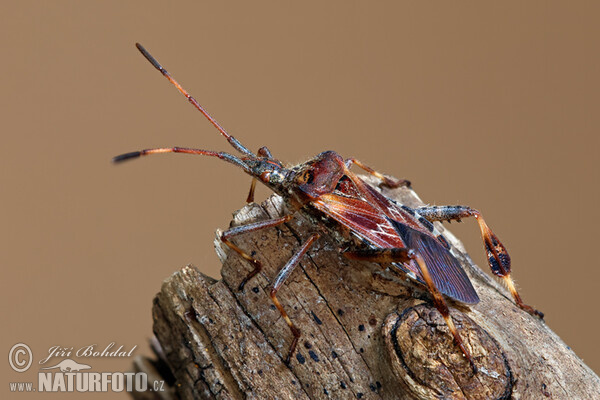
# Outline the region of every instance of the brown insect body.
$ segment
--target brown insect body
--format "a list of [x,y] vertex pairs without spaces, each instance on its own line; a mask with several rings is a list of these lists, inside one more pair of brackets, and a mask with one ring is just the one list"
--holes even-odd
[[[434,282],[440,292],[456,300],[470,304],[479,302],[478,296],[465,273],[456,259],[449,251],[448,244],[438,232],[437,238],[433,232],[437,232],[429,222],[419,222],[420,216],[413,210],[392,201],[353,174],[348,172],[346,163],[342,157],[333,151],[326,151],[297,167],[287,170],[283,168],[276,175],[285,177],[280,186],[275,186],[271,181],[263,181],[266,185],[286,199],[290,207],[299,206],[324,214],[332,220],[348,229],[369,249],[424,248],[429,252],[422,251]],[[421,271],[415,261],[392,264],[421,284],[426,284]],[[359,189],[353,181],[357,182],[364,187]],[[407,241],[411,242],[412,246],[407,246]]]
[[[255,180],[259,180],[283,198],[290,213],[283,217],[229,229],[221,235],[222,241],[241,256],[253,264],[254,268],[240,284],[240,289],[262,269],[261,263],[229,241],[232,237],[285,223],[292,219],[295,212],[305,212],[317,223],[323,217],[335,222],[338,226],[326,226],[343,247],[347,247],[351,240],[340,239],[339,227],[357,237],[362,245],[343,252],[348,258],[393,265],[416,281],[426,286],[437,309],[441,312],[457,344],[476,372],[476,367],[451,319],[443,295],[467,304],[474,304],[480,301],[468,277],[450,250],[448,243],[431,221],[454,220],[472,216],[478,220],[492,272],[506,281],[517,304],[527,312],[543,317],[541,313],[522,302],[510,277],[510,258],[505,248],[485,223],[478,211],[464,206],[426,207],[414,209],[390,200],[349,170],[353,163],[382,180],[384,185],[392,187],[409,185],[409,181],[398,181],[384,176],[352,158],[345,160],[338,154],[332,151],[323,152],[307,162],[289,168],[273,157],[267,148],[263,147],[255,154],[226,132],[170,75],[141,45],[137,44],[139,50],[221,133],[242,156],[236,156],[228,153],[178,147],[150,149],[124,154],[113,158],[116,162],[151,154],[172,152],[212,156],[237,165],[254,178],[248,198],[249,202],[253,200]],[[277,292],[320,234],[314,232],[280,271],[272,283],[271,298],[294,335],[286,360],[290,360],[301,332],[292,322],[276,297]]]

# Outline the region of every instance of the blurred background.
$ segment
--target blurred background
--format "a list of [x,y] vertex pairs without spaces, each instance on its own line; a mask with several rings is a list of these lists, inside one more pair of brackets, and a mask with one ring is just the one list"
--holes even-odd
[[[181,155],[157,156],[117,166],[110,164],[112,155],[157,146],[186,146],[217,150],[231,150],[217,132],[133,47],[138,40],[189,90],[230,133],[254,150],[266,144],[278,159],[294,164],[330,148],[396,177],[410,179],[421,198],[432,205],[463,204],[478,208],[511,252],[515,277],[525,301],[546,313],[546,322],[595,372],[600,370],[596,289],[600,271],[597,255],[600,193],[599,188],[600,64],[599,6],[597,2],[452,2],[304,2],[292,5],[273,1],[221,3],[186,1],[173,6],[163,1],[127,2],[21,2],[4,5],[0,17],[1,48],[0,111],[3,132],[0,147],[1,226],[0,235],[2,353],[19,341],[31,346],[35,363],[27,373],[17,374],[4,361],[3,393],[8,395],[6,382],[37,380],[38,362],[51,346],[78,347],[95,343],[100,349],[112,342],[146,355],[152,330],[150,305],[164,278],[190,262],[217,278],[220,266],[213,248],[214,229],[227,227],[232,212],[243,206],[251,179],[233,166],[214,159]],[[476,222],[450,226],[463,241],[475,261],[488,272]],[[91,359],[94,370],[127,371],[132,359]],[[269,192],[260,186],[256,200],[263,200]]]

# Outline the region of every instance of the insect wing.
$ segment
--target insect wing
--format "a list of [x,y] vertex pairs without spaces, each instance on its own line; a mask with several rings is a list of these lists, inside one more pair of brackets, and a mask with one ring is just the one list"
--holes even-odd
[[462,302],[470,304],[474,304],[479,302],[479,298],[468,277],[457,259],[435,238],[429,235],[425,234],[406,225],[390,219],[390,222],[394,227],[405,243],[407,248],[413,249],[421,255],[428,269],[435,286],[444,294]]
[[[402,248],[406,247],[403,241],[390,221],[380,210],[363,200],[355,198],[334,194],[326,194],[321,196],[312,203],[317,209],[350,229],[360,237],[380,248]],[[415,273],[419,274],[418,269]]]
[[[333,194],[321,195],[312,205],[327,215],[350,229],[359,237],[379,248],[406,248],[405,244],[391,223],[389,218],[382,214],[380,209],[363,200],[346,196]],[[411,271],[418,282],[425,284],[418,266],[414,263],[394,263],[394,265],[406,273]]]
[[[458,261],[436,238],[402,223],[390,218],[381,212],[381,209],[361,199],[335,194],[327,194],[320,197],[312,203],[316,208],[350,229],[360,237],[380,248],[411,248],[420,253],[428,268],[434,283],[443,294],[465,303],[472,304],[479,302],[479,298],[466,274]],[[414,263],[398,264],[405,272],[412,271],[420,283],[424,283],[420,269]],[[388,202],[388,207],[393,207],[396,215],[401,211],[397,206]]]

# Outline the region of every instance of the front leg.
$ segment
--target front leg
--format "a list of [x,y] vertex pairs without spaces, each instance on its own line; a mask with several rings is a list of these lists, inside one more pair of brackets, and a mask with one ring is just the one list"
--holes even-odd
[[490,268],[493,274],[503,279],[512,295],[517,305],[522,309],[531,314],[543,319],[544,314],[523,302],[510,275],[511,271],[511,262],[510,257],[505,247],[484,221],[480,212],[470,207],[457,205],[458,206],[433,206],[416,208],[415,211],[421,216],[431,222],[438,221],[449,221],[454,220],[459,221],[464,218],[471,217],[475,217],[479,225],[485,248]]
[[254,266],[254,268],[241,282],[238,289],[241,291],[249,280],[261,271],[262,265],[260,262],[234,244],[230,239],[238,235],[257,231],[259,230],[277,226],[290,221],[293,218],[291,214],[284,217],[262,221],[241,226],[231,228],[221,234],[220,238],[223,243],[236,252]]
[[[256,178],[252,178],[251,184],[248,195],[246,201],[247,203],[251,203],[254,202],[254,197],[257,180]],[[273,159],[273,157],[270,151],[267,147],[261,147],[258,151],[257,153],[259,157],[265,157],[263,158]]]
[[291,357],[295,350],[301,334],[300,329],[295,326],[289,317],[287,313],[279,301],[276,296],[279,290],[303,257],[308,251],[312,245],[320,236],[318,233],[313,233],[301,247],[288,261],[284,267],[280,269],[271,287],[270,294],[272,301],[289,327],[293,335],[293,339],[287,354],[285,361],[285,363],[289,365]]
[[[275,306],[290,329],[293,335],[293,339],[286,357],[285,363],[289,365],[290,359],[294,352],[301,334],[300,329],[295,326],[276,296],[278,292],[286,280],[299,263],[302,258],[308,251],[312,245],[320,236],[318,233],[313,233],[301,247],[288,261],[285,266],[280,269],[270,289],[270,296]],[[232,243],[230,239],[235,236],[277,226],[290,221],[293,215],[287,215],[280,218],[267,220],[231,228],[221,234],[221,241],[253,265],[254,269],[243,279],[239,286],[240,292],[249,280],[261,271],[262,265],[259,261]]]

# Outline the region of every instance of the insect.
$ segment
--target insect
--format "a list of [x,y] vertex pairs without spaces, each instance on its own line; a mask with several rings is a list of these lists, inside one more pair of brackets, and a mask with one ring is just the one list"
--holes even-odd
[[[238,166],[253,178],[247,200],[253,202],[256,181],[260,181],[284,199],[288,213],[282,217],[231,228],[221,234],[221,241],[254,266],[238,287],[242,291],[246,283],[262,270],[261,263],[231,242],[235,236],[281,225],[291,220],[298,211],[319,220],[327,219],[326,230],[342,234],[343,239],[338,239],[344,255],[349,258],[389,265],[427,288],[433,299],[433,303],[444,319],[457,345],[476,373],[477,368],[472,357],[465,346],[450,316],[445,296],[466,304],[479,303],[479,297],[457,259],[450,252],[450,245],[433,224],[434,221],[448,221],[471,217],[475,217],[480,228],[489,265],[493,273],[504,280],[518,306],[530,314],[543,318],[542,313],[523,303],[511,277],[511,262],[507,250],[485,222],[478,210],[465,206],[436,206],[411,208],[388,199],[350,170],[353,164],[379,179],[388,187],[409,186],[410,182],[387,177],[353,158],[345,159],[333,151],[326,151],[301,164],[291,167],[274,158],[266,147],[262,147],[255,154],[223,129],[205,110],[140,44],[135,44],[139,51],[158,70],[210,121],[240,155],[192,148],[173,147],[149,149],[127,153],[114,157],[113,162],[119,162],[157,153],[183,153],[215,157]],[[286,280],[321,234],[316,231],[305,241],[291,258],[279,271],[271,286],[270,297],[291,331],[293,338],[286,360],[288,364],[301,335],[300,329],[293,323],[276,296]]]

